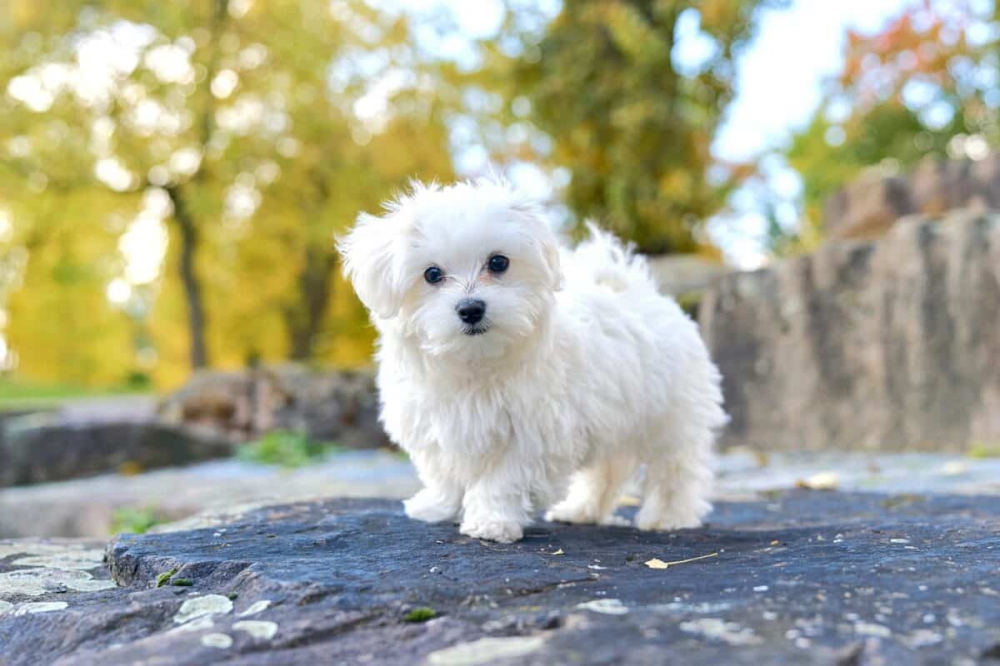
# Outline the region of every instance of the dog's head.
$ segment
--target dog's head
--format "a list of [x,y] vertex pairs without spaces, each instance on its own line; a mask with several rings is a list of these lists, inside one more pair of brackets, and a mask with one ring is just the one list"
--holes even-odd
[[409,193],[387,204],[382,218],[361,213],[354,228],[339,243],[345,274],[352,282],[359,297],[377,319],[398,321],[406,335],[415,336],[424,352],[436,356],[454,355],[465,358],[502,356],[509,346],[532,336],[544,320],[562,280],[556,238],[533,201],[504,182],[484,179],[445,186],[414,184]]

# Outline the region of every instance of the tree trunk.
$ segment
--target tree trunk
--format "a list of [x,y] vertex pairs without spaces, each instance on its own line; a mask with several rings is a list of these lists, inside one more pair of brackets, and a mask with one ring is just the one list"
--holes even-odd
[[205,338],[206,320],[201,282],[196,273],[195,260],[200,242],[197,226],[177,185],[172,185],[165,188],[173,205],[173,218],[178,227],[180,246],[179,274],[182,282],[187,305],[190,342],[190,361],[192,369],[196,370],[209,366],[209,357]]
[[334,254],[330,250],[313,246],[306,249],[305,265],[298,279],[299,289],[299,301],[297,305],[286,310],[285,316],[290,342],[290,360],[303,362],[312,360],[316,352],[316,342],[328,310],[333,282],[333,275],[337,262]]

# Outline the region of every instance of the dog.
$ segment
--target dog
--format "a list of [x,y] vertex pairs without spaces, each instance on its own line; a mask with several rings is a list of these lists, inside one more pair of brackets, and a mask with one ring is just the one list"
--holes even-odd
[[520,540],[536,509],[550,507],[546,519],[571,523],[613,524],[621,488],[641,465],[645,465],[644,500],[634,520],[642,530],[668,530],[697,527],[711,508],[709,497],[714,473],[716,432],[726,423],[718,372],[693,322],[671,298],[661,295],[646,262],[612,236],[589,224],[590,237],[572,250],[562,249],[536,201],[500,178],[487,178],[446,185],[412,183],[411,189],[386,205],[381,217],[361,213],[354,227],[338,241],[345,275],[368,310],[379,336],[376,354],[382,421],[390,438],[412,458],[424,487],[403,505],[409,518],[429,522],[459,521],[462,535],[504,543]]

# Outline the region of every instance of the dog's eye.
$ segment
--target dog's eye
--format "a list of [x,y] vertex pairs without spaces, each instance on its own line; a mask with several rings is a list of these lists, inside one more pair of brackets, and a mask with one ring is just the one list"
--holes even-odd
[[439,267],[433,266],[425,269],[424,276],[425,280],[430,284],[435,284],[444,279],[444,272]]
[[508,268],[510,263],[508,257],[501,255],[493,255],[488,262],[488,269],[494,273],[504,273]]

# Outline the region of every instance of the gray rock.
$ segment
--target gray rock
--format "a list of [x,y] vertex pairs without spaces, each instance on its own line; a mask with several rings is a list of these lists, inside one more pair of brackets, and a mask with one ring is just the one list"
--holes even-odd
[[833,239],[868,239],[882,237],[902,217],[914,214],[938,215],[959,210],[978,212],[1000,209],[1000,153],[994,153],[981,160],[945,160],[931,156],[924,159],[911,174],[905,176],[884,174],[879,168],[870,169],[830,197],[824,207],[823,221],[826,232]]
[[877,171],[869,171],[834,194],[825,202],[823,219],[825,230],[831,239],[860,238],[872,238],[882,236],[899,218],[917,211],[909,183],[906,179],[896,176],[885,176]]
[[401,499],[415,493],[421,487],[409,462],[396,454],[385,451],[345,451],[304,467],[293,469],[250,463],[235,459],[211,461],[178,468],[156,470],[137,475],[107,474],[90,478],[6,489],[0,493],[0,538],[39,537],[58,536],[104,538],[111,534],[118,511],[129,508],[147,512],[157,521],[182,519],[205,511],[223,511],[230,507],[251,504],[275,504],[324,497],[388,497]]
[[664,256],[651,256],[647,258],[651,270],[658,282],[663,293],[679,296],[690,294],[698,294],[708,287],[717,279],[729,271],[724,264],[693,255],[666,255]]
[[724,392],[732,421],[723,438],[723,445],[740,444],[767,449],[963,450],[970,444],[1000,442],[1000,259],[1000,215],[958,213],[937,221],[924,218],[900,223],[881,242],[838,242],[821,247],[814,255],[788,260],[766,270],[728,275],[703,299],[700,316],[703,333],[724,377]]
[[232,455],[232,447],[229,443],[152,421],[152,412],[147,416],[140,413],[122,414],[113,409],[91,412],[75,406],[51,412],[32,413],[4,420],[0,426],[0,487],[48,482],[87,476],[127,467],[136,470],[182,465],[198,461]]
[[315,372],[301,366],[288,365],[238,372],[205,372],[197,374],[188,384],[164,400],[159,409],[160,418],[163,422],[227,438],[239,442],[252,440],[269,431],[277,429],[303,431],[316,441],[335,441],[345,446],[360,448],[377,448],[388,445],[388,440],[378,421],[378,401],[373,377],[369,373],[344,371]]
[[[256,509],[187,531],[117,538],[107,547],[107,562],[119,589],[59,589],[58,580],[78,581],[59,571],[82,571],[104,582],[92,568],[94,555],[27,560],[16,544],[0,545],[0,571],[14,573],[47,566],[54,573],[41,592],[0,593],[0,662],[13,666],[41,663],[82,665],[240,663],[608,664],[913,663],[971,663],[995,652],[1000,641],[1000,589],[995,584],[1000,498],[950,497],[927,498],[794,491],[756,501],[720,504],[706,528],[678,533],[641,533],[631,529],[538,524],[516,545],[496,545],[461,537],[452,525],[429,526],[405,519],[397,502],[344,500]],[[435,619],[407,623],[409,612],[423,606],[435,610]],[[48,603],[48,612],[32,612],[26,603]],[[654,558],[669,564],[666,569],[647,566]]]

